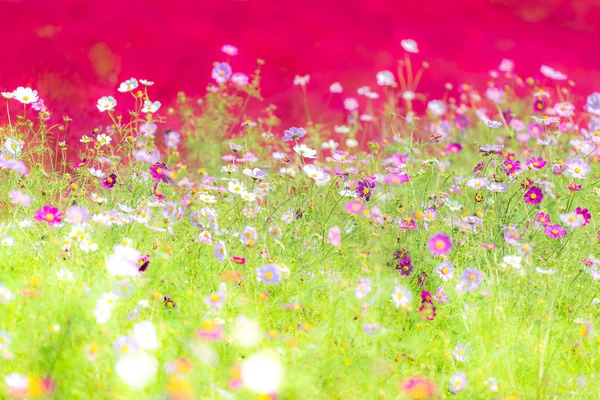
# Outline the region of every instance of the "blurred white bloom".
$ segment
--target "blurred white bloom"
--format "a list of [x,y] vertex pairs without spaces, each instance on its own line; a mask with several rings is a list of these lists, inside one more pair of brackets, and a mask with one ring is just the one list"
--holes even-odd
[[154,325],[149,321],[145,321],[140,323],[135,324],[133,328],[133,337],[140,348],[146,350],[154,350],[158,349],[158,341]]
[[283,381],[284,375],[284,369],[282,364],[277,355],[267,352],[260,352],[251,356],[241,363],[241,378],[244,386],[255,393],[264,394],[271,394],[276,393]]
[[155,357],[143,351],[138,351],[138,352],[122,355],[117,362],[115,369],[119,377],[128,385],[134,389],[142,389],[152,382],[156,377],[158,370],[158,362]]
[[143,79],[140,79],[139,82],[140,83],[145,86],[150,86],[154,85],[154,82],[152,81],[147,80]]
[[113,254],[110,255],[106,263],[106,266],[110,275],[114,277],[121,276],[139,276],[139,267],[138,262],[141,257],[141,253],[137,250],[133,248],[119,245],[115,245]]
[[391,71],[385,70],[386,71],[381,71],[377,73],[376,77],[378,85],[381,86],[391,86],[395,83],[395,79],[393,74]]
[[249,348],[256,346],[260,342],[262,335],[260,327],[258,323],[244,316],[238,316],[235,321],[233,332],[233,339],[236,344],[242,347]]

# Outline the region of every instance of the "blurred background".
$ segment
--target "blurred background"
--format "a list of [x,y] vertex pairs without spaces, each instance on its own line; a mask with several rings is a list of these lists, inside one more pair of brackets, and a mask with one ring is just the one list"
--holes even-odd
[[[600,88],[600,0],[457,0],[453,1],[329,0],[280,1],[258,0],[181,1],[171,0],[60,0],[0,0],[0,14],[2,18],[2,58],[0,64],[0,91],[12,90],[21,85],[37,89],[56,120],[66,114],[74,119],[72,132],[79,137],[106,116],[96,112],[95,103],[100,96],[112,95],[119,99],[126,95],[116,91],[119,82],[132,77],[156,81],[150,96],[167,106],[173,103],[177,92],[182,90],[191,95],[203,95],[210,80],[212,63],[227,59],[219,50],[224,43],[239,47],[239,54],[232,62],[234,71],[250,73],[255,67],[257,58],[265,59],[262,88],[265,100],[277,105],[285,127],[302,122],[304,113],[300,90],[292,85],[294,75],[312,74],[309,89],[311,106],[316,109],[326,101],[329,85],[335,81],[342,82],[347,96],[355,96],[357,87],[364,85],[376,86],[375,73],[383,69],[395,70],[396,60],[405,54],[400,45],[401,39],[412,38],[419,44],[420,52],[414,59],[419,62],[427,59],[431,67],[424,76],[420,90],[433,98],[441,93],[445,82],[485,84],[490,69],[497,68],[502,58],[512,58],[521,77],[539,73],[540,64],[547,64],[569,75],[577,84],[577,93],[582,96]],[[342,96],[331,106],[341,108]]]

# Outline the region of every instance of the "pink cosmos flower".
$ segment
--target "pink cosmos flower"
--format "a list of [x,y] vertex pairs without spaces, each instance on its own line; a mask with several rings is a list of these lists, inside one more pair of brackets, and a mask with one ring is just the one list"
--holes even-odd
[[45,222],[50,225],[55,225],[61,223],[63,214],[59,212],[57,208],[47,204],[40,209],[36,210],[34,215],[34,219],[39,222]]
[[434,235],[428,240],[427,247],[431,253],[437,256],[441,256],[447,254],[452,248],[452,243],[449,236],[443,233],[439,233]]
[[330,229],[328,233],[328,239],[330,244],[334,246],[339,246],[341,242],[341,231],[339,227],[335,226],[331,228]]
[[365,206],[363,202],[359,200],[354,200],[347,202],[345,205],[345,210],[350,213],[353,214],[361,214],[365,211]]
[[551,238],[556,239],[564,237],[566,235],[566,231],[561,225],[557,224],[553,225],[549,225],[545,228],[544,233]]
[[392,174],[387,174],[384,179],[384,183],[389,184],[397,185],[398,184],[402,184],[407,182],[410,180],[409,175],[405,174],[400,174],[390,173]]
[[539,170],[543,168],[547,163],[546,162],[543,158],[537,157],[538,158],[534,157],[526,161],[526,164],[529,168]]
[[540,212],[536,214],[536,221],[543,226],[547,226],[549,225],[551,221],[549,215],[543,212]]

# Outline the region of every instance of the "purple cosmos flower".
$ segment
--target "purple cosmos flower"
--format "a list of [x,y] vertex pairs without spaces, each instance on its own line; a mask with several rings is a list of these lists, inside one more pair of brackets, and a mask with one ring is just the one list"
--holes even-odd
[[483,279],[483,273],[475,268],[466,268],[461,275],[461,280],[457,287],[457,291],[462,293],[467,292],[471,292],[476,291]]
[[541,189],[535,186],[532,186],[524,195],[524,201],[529,204],[536,205],[534,204],[539,204],[543,199],[543,193]]
[[280,282],[282,274],[280,268],[275,264],[267,264],[256,269],[257,280],[269,284],[276,284]]
[[551,221],[549,215],[543,212],[538,212],[536,215],[536,221],[543,226],[548,226]]
[[212,73],[212,78],[221,84],[226,82],[230,78],[232,74],[232,70],[230,65],[224,61],[220,63],[216,63],[213,68]]
[[356,188],[356,194],[359,196],[357,197],[364,198],[366,202],[370,200],[372,194],[372,190],[376,187],[375,178],[373,177],[369,177],[359,182]]
[[153,150],[147,151],[142,149],[135,151],[132,152],[133,157],[137,160],[135,161],[150,163],[157,163],[160,159],[160,152],[155,148],[151,149]]
[[430,252],[435,255],[440,256],[447,254],[452,248],[452,243],[449,236],[443,233],[439,233],[432,236],[428,241],[427,246]]
[[396,270],[400,271],[401,275],[408,276],[410,275],[413,269],[412,259],[410,257],[408,251],[402,249],[402,250],[394,252],[394,257],[396,261]]
[[36,210],[34,215],[34,219],[39,222],[45,222],[50,225],[54,225],[59,224],[62,220],[63,214],[59,212],[57,208],[47,204],[40,209]]
[[222,241],[218,241],[215,245],[215,250],[214,254],[216,259],[220,262],[223,262],[227,256],[226,248],[224,242]]
[[178,132],[170,130],[166,133],[165,138],[165,144],[167,148],[177,148],[177,147],[181,140],[180,138],[181,136]]
[[102,179],[102,185],[106,188],[110,189],[110,188],[114,187],[117,181],[117,177],[116,174],[112,173],[110,175]]
[[300,139],[306,135],[306,130],[303,128],[292,127],[284,131],[284,137],[281,139],[284,141],[296,140]]

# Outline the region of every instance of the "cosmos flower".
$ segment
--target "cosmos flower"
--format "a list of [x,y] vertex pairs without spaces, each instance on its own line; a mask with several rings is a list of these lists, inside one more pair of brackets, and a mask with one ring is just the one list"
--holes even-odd
[[130,92],[134,90],[138,87],[138,83],[137,79],[133,78],[130,78],[130,79],[123,82],[119,85],[118,91],[122,93],[125,93]]
[[19,87],[12,93],[12,97],[17,100],[23,104],[29,104],[37,102],[39,98],[37,90],[33,90],[30,88]]
[[560,81],[565,80],[567,79],[567,75],[564,74],[546,65],[542,65],[540,69],[540,72],[545,76],[551,79]]
[[359,200],[352,200],[354,201],[350,201],[345,204],[345,210],[350,213],[353,214],[362,214],[365,208],[365,206],[363,202]]
[[329,88],[330,93],[341,93],[343,92],[343,88],[341,84],[339,82],[335,82],[331,84]]
[[247,75],[243,73],[237,72],[238,73],[234,73],[231,77],[231,80],[234,84],[238,86],[243,86],[241,87],[248,85],[249,79]]
[[308,74],[303,76],[297,75],[294,78],[293,84],[296,86],[306,86],[306,84],[308,84],[310,80],[310,74],[309,76]]
[[212,70],[211,77],[220,84],[227,82],[232,75],[232,71],[231,67],[228,63],[224,62],[220,62],[215,64]]
[[467,385],[467,378],[465,374],[466,373],[460,372],[455,374],[450,377],[450,390],[452,393],[456,393],[464,389]]
[[110,189],[115,186],[115,185],[117,182],[117,178],[116,174],[112,173],[106,177],[102,179],[102,185],[106,188]]
[[411,302],[413,296],[411,291],[407,288],[401,285],[396,285],[392,294],[392,299],[394,303],[397,308],[407,308]]
[[238,53],[238,48],[234,46],[229,44],[226,44],[222,46],[221,51],[226,54],[230,56],[236,56]]
[[109,112],[113,111],[117,104],[116,100],[111,96],[105,96],[101,98],[100,98],[97,103],[97,107],[100,112],[109,111]]
[[298,140],[302,138],[306,135],[306,130],[303,128],[292,127],[284,131],[284,135],[282,139],[283,141]]
[[386,71],[381,71],[377,73],[376,77],[377,81],[378,86],[391,86],[395,83],[395,79],[393,74],[391,71],[385,70]]
[[401,40],[401,45],[404,50],[411,53],[418,53],[419,51],[418,46],[416,41],[412,39],[405,39]]
[[170,171],[166,166],[165,164],[157,162],[151,166],[149,170],[150,174],[155,181],[157,182],[161,181],[165,183],[169,183],[168,177],[168,173],[169,175]]
[[59,212],[58,208],[52,206],[47,204],[40,209],[36,210],[34,215],[34,219],[39,222],[45,222],[49,225],[53,225],[60,224],[62,221],[63,213]]
[[443,233],[439,233],[430,237],[427,243],[428,250],[433,254],[437,256],[441,256],[447,254],[452,248],[452,243],[449,236]]
[[154,113],[159,110],[161,106],[161,102],[157,101],[152,102],[149,100],[145,100],[143,106],[142,111],[146,113]]
[[280,282],[282,276],[282,272],[278,265],[274,264],[269,264],[256,268],[257,279],[259,282],[263,282],[269,284],[276,284]]
[[544,196],[542,190],[535,186],[531,186],[528,190],[524,195],[523,197],[525,202],[529,204],[535,205],[541,203],[541,200],[542,202]]
[[558,224],[553,224],[555,225],[547,225],[545,229],[544,228],[544,233],[551,238],[556,239],[562,238],[566,235],[566,231],[562,226]]

